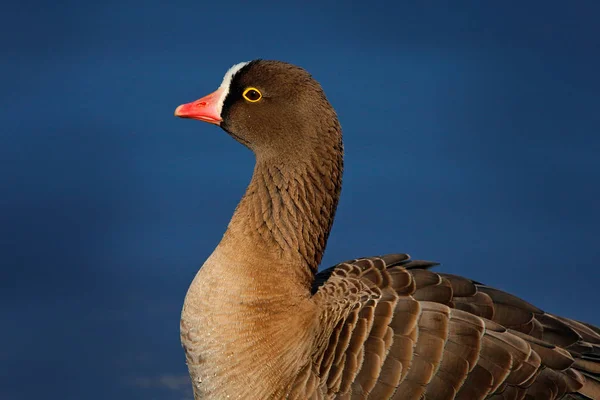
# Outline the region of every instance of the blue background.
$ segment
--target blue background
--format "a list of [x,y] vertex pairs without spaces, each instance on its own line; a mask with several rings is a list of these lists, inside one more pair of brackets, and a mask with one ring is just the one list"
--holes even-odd
[[493,7],[489,3],[423,2],[420,6],[371,1],[352,7],[334,3],[291,5],[283,3],[118,1],[57,3],[25,1],[2,6],[0,42],[0,246],[1,258],[0,399],[187,399],[191,396],[178,335],[180,309],[188,284],[220,238],[252,172],[253,155],[215,126],[173,118],[174,107],[214,91],[231,64],[256,58],[282,59],[305,67],[321,82],[345,129],[346,165],[342,198],[324,262],[326,266],[349,258],[392,252],[409,252],[413,257],[441,261],[443,271],[464,275],[517,294],[548,311],[599,324],[598,295],[600,160],[600,31],[598,2],[506,2]]

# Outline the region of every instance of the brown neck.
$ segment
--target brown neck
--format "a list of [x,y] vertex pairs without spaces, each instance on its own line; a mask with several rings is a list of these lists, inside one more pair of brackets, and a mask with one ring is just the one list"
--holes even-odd
[[291,265],[295,271],[284,271],[290,278],[296,275],[296,281],[304,286],[311,284],[322,257],[333,221],[340,193],[343,164],[343,150],[340,134],[330,138],[334,143],[322,143],[307,153],[273,157],[266,157],[258,155],[252,179],[246,192],[238,206],[226,232],[220,246],[234,245],[243,253],[261,254],[260,258],[269,262],[274,266],[264,266],[268,268],[278,265]]

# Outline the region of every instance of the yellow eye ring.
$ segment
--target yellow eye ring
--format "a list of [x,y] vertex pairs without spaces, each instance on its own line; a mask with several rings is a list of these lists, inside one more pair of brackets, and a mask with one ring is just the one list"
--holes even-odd
[[261,100],[262,96],[261,92],[257,89],[253,87],[249,87],[244,90],[243,95],[243,96],[247,101],[252,102],[257,102]]

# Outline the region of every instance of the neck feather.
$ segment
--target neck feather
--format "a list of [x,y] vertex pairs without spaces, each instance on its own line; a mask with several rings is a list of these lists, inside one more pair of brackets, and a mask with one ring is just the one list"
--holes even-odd
[[[237,208],[221,244],[232,243],[246,247],[245,252],[262,252],[259,258],[268,260],[273,264],[263,268],[272,268],[281,265],[293,265],[297,271],[285,271],[290,278],[296,275],[298,280],[304,285],[310,285],[320,263],[332,225],[340,193],[343,165],[343,149],[340,135],[338,130],[332,139],[334,143],[322,143],[303,156],[265,158],[258,156],[252,179],[245,194]],[[254,269],[260,266],[249,266]]]

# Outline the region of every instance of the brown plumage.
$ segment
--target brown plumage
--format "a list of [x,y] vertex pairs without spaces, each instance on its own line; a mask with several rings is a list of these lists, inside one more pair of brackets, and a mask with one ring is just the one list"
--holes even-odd
[[593,326],[549,314],[515,296],[462,277],[431,271],[435,263],[411,260],[406,253],[350,260],[316,274],[331,228],[341,188],[343,153],[340,125],[319,84],[303,69],[281,62],[260,60],[236,65],[226,75],[218,92],[176,109],[176,115],[219,124],[230,135],[253,151],[257,159],[253,176],[222,240],[191,283],[182,311],[181,336],[196,398],[305,399],[600,399],[600,330]]

